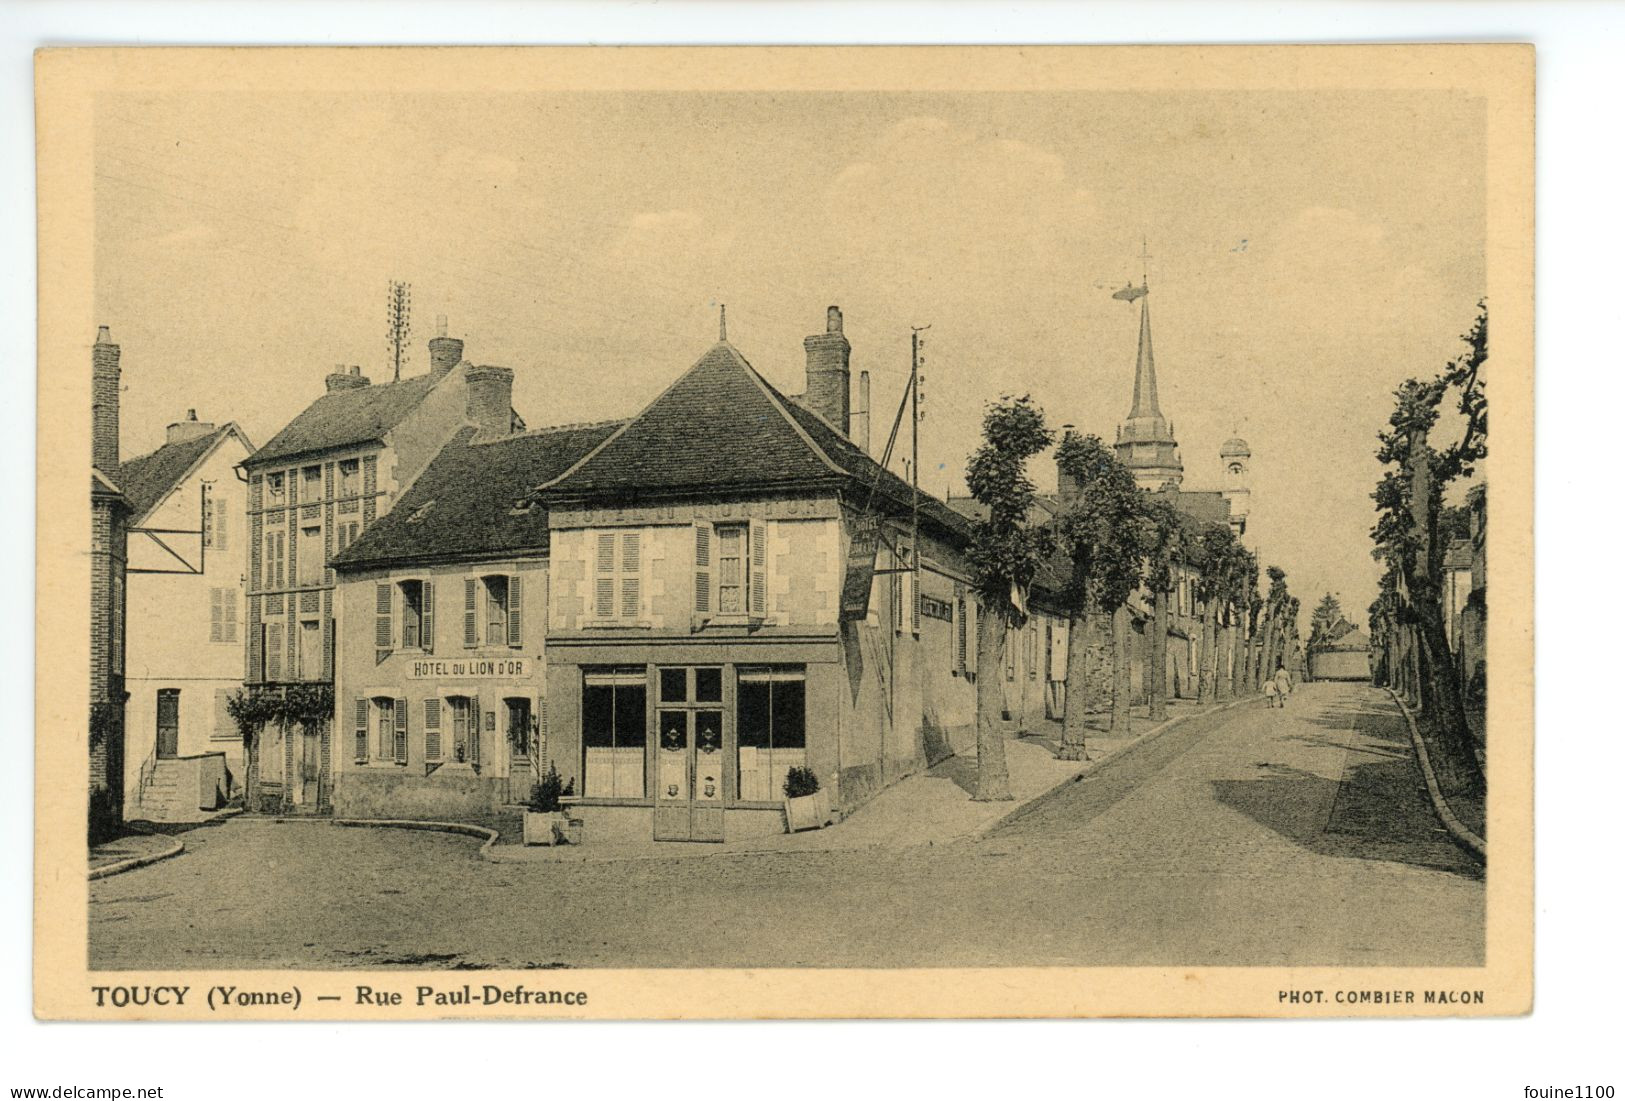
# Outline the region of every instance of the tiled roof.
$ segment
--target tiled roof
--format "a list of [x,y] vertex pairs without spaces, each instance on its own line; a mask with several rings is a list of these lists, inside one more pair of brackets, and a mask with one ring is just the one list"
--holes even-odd
[[144,516],[160,503],[209,451],[217,442],[234,429],[234,425],[229,424],[190,440],[167,444],[148,454],[124,462],[119,466],[118,481],[126,495],[136,518]]
[[[542,490],[547,497],[651,497],[826,482],[841,484],[856,478],[866,501],[865,487],[876,484],[878,503],[889,503],[891,511],[910,507],[913,492],[907,482],[883,468],[816,414],[805,409],[767,383],[731,344],[719,342],[596,452]],[[965,519],[923,490],[920,496],[921,518],[958,533],[969,532]]]
[[1230,505],[1221,491],[1187,491],[1176,489],[1165,489],[1154,492],[1153,496],[1167,501],[1184,514],[1200,521],[1218,524],[1228,524],[1230,520]]
[[839,476],[788,418],[781,400],[730,344],[719,342],[594,454],[546,489],[552,494],[574,496],[663,494],[826,479]]
[[544,429],[489,442],[471,442],[476,430],[469,426],[451,439],[391,510],[332,561],[336,568],[352,568],[444,556],[500,555],[521,550],[539,550],[548,547],[548,515],[540,504],[518,509],[516,504],[529,498],[533,487],[558,475],[604,441],[621,422]]
[[422,375],[387,384],[364,386],[328,392],[311,404],[245,462],[250,465],[382,439],[423,400],[438,379],[432,375]]

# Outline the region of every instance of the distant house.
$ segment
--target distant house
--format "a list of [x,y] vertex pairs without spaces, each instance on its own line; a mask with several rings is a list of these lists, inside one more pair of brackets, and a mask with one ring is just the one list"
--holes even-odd
[[1371,676],[1370,652],[1371,642],[1369,635],[1345,618],[1340,618],[1318,640],[1307,656],[1309,676],[1315,680],[1353,680],[1368,681]]
[[254,448],[237,425],[199,422],[193,409],[186,418],[168,426],[165,444],[149,454],[122,462],[118,477],[130,503],[126,685],[130,694],[123,779],[127,818],[154,821],[195,821],[225,802],[243,777],[242,737],[226,710],[226,699],[241,686],[243,590],[248,564],[245,516],[246,491],[235,470]]

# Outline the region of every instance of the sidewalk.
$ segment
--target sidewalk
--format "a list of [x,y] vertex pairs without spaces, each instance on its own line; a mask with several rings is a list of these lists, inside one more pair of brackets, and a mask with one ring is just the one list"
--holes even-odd
[[1092,716],[1086,743],[1089,761],[1058,761],[1059,723],[1041,734],[1005,739],[1006,757],[1013,799],[995,802],[974,802],[977,763],[975,757],[953,756],[928,770],[892,785],[840,823],[823,829],[715,844],[643,841],[594,844],[590,836],[582,846],[527,846],[507,843],[510,833],[484,852],[487,860],[504,863],[578,862],[685,859],[768,853],[818,852],[927,846],[979,836],[1014,812],[1084,772],[1097,768],[1116,753],[1185,719],[1225,704],[1197,706],[1193,701],[1169,701],[1169,719],[1153,725],[1144,706],[1133,708],[1132,736],[1112,738],[1106,731],[1108,715]]
[[[89,851],[89,871],[94,879],[111,873],[115,866],[127,865],[131,869],[175,854],[185,846],[174,837],[160,834],[132,833],[92,847]],[[117,870],[128,870],[122,866]]]

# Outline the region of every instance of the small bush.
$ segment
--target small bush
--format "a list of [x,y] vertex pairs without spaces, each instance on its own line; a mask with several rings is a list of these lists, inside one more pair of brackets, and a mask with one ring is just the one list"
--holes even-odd
[[550,761],[547,772],[541,780],[533,786],[528,805],[531,811],[541,813],[554,813],[560,810],[560,800],[563,795],[571,793],[564,786],[555,766]]
[[783,787],[785,796],[792,799],[816,794],[820,789],[820,784],[816,774],[808,767],[792,767],[788,772]]

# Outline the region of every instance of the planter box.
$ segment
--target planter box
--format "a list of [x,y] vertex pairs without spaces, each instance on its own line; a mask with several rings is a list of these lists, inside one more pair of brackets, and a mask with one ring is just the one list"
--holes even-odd
[[784,805],[788,832],[794,833],[803,830],[820,828],[831,823],[833,819],[828,791],[822,789],[812,795],[786,799]]
[[553,845],[559,843],[561,833],[565,827],[566,815],[556,812],[542,812],[526,811],[523,816],[523,840],[525,845]]

